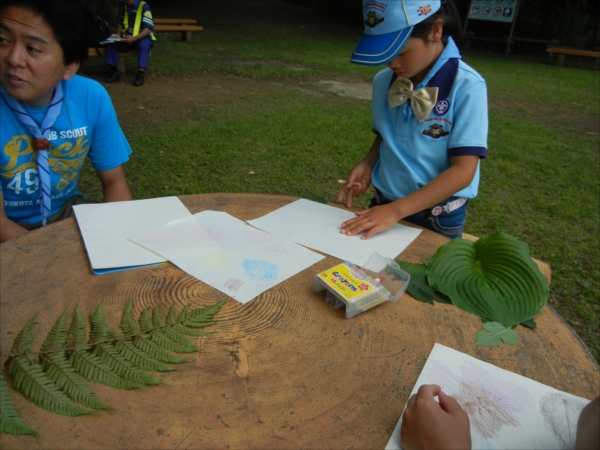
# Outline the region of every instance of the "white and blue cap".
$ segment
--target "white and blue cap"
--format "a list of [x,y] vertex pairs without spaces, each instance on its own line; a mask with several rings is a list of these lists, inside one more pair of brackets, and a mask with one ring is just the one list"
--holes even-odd
[[426,19],[438,11],[441,6],[441,1],[437,0],[363,0],[364,32],[350,59],[351,63],[376,66],[386,64],[396,57],[408,41],[415,25]]

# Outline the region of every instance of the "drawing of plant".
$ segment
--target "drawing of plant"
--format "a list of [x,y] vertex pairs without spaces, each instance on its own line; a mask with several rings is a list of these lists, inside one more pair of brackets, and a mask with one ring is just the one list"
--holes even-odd
[[559,392],[545,394],[540,401],[540,410],[544,418],[544,425],[554,436],[558,441],[562,449],[569,449],[574,448],[578,419],[582,409],[584,408],[587,402],[575,397],[569,396]]
[[495,438],[504,426],[521,427],[521,422],[516,414],[524,414],[531,406],[533,402],[532,396],[525,390],[513,384],[497,378],[483,368],[470,361],[463,362],[459,367],[461,374],[456,374],[447,366],[436,361],[432,361],[428,375],[431,381],[441,386],[443,391],[455,398],[469,416],[473,428],[483,437],[487,439]]

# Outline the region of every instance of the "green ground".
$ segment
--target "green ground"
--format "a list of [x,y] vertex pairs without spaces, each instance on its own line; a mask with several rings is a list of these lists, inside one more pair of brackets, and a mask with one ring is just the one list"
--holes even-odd
[[[191,43],[178,42],[178,37],[161,34],[153,55],[147,84],[140,91],[128,86],[110,88],[122,125],[135,151],[126,169],[136,198],[209,192],[264,192],[308,197],[315,194],[333,202],[338,187],[333,180],[343,177],[365,153],[372,141],[369,101],[332,93],[318,81],[368,84],[376,70],[348,64],[348,58],[362,30],[329,21],[327,17],[274,1],[221,0],[217,12],[213,2],[172,1],[167,8],[155,8],[154,17],[194,17],[206,30],[195,34]],[[480,195],[470,204],[466,231],[481,236],[501,230],[528,243],[533,256],[550,264],[553,274],[549,303],[554,306],[588,346],[597,361],[600,357],[598,313],[600,309],[600,241],[599,237],[600,185],[599,134],[600,72],[586,68],[556,67],[541,59],[535,61],[470,52],[465,57],[488,81],[490,113],[489,157],[482,162]],[[97,197],[97,180],[89,169],[82,183],[85,192]],[[187,98],[169,101],[168,94],[188,83],[195,83]],[[100,78],[103,74],[96,60],[87,67],[86,74]]]

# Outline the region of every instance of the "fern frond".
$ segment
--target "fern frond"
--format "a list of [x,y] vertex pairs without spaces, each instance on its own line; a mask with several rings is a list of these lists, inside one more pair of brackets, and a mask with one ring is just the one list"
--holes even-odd
[[41,347],[42,354],[43,353],[60,350],[64,348],[67,342],[67,328],[66,323],[67,321],[66,316],[66,312],[62,312],[64,313],[57,319],[57,321],[49,333]]
[[191,353],[199,350],[197,349],[191,349],[188,347],[180,344],[170,339],[160,330],[153,330],[149,335],[150,340],[160,346],[166,350],[173,352],[180,353]]
[[175,308],[176,307],[172,304],[169,309],[168,313],[167,314],[166,321],[167,325],[171,325],[175,323],[176,321]]
[[100,302],[98,306],[94,312],[90,316],[90,327],[91,325],[90,333],[88,341],[89,344],[94,344],[108,340],[111,328],[106,324],[105,317],[103,311],[103,302]]
[[156,306],[153,311],[152,317],[153,323],[154,328],[160,328],[165,327],[166,323],[163,317],[159,306]]
[[152,357],[147,353],[139,349],[130,341],[118,341],[115,345],[115,350],[119,352],[123,357],[138,367],[143,370],[160,372],[175,371],[180,369],[159,361]]
[[159,307],[157,306],[153,311],[153,325],[155,329],[150,336],[159,335],[160,339],[165,339],[169,341],[169,346],[162,344],[155,339],[155,342],[167,349],[179,353],[191,353],[199,350],[190,340],[168,327],[163,317]]
[[179,333],[171,326],[161,329],[161,332],[169,339],[187,348],[189,353],[196,351],[199,351],[199,348],[191,341],[183,335]]
[[32,347],[33,336],[32,329],[34,320],[36,316],[29,320],[22,330],[18,333],[17,337],[16,337],[11,350],[11,354],[15,355],[30,354]]
[[68,338],[67,346],[74,348],[79,348],[87,344],[87,323],[83,314],[77,305],[74,310],[73,318],[69,329],[67,334]]
[[103,403],[91,388],[75,371],[71,363],[64,352],[60,353],[53,353],[44,355],[42,361],[42,366],[47,376],[72,400],[88,408],[100,410],[112,410],[113,408]]
[[133,303],[131,299],[126,306],[121,319],[120,326],[125,336],[136,335],[141,332],[137,323],[133,316],[132,309]]
[[142,386],[130,380],[125,380],[114,373],[110,367],[96,356],[86,351],[75,351],[70,354],[70,360],[75,371],[85,379],[103,384],[117,389],[128,390]]
[[193,359],[189,359],[183,358],[179,356],[171,354],[163,350],[160,346],[153,342],[145,335],[139,335],[134,340],[134,346],[139,349],[145,352],[155,359],[166,363],[173,364],[177,364],[189,361],[193,361]]
[[147,309],[142,310],[141,315],[140,313],[139,323],[141,331],[145,333],[153,330],[154,329],[152,321],[152,317],[149,311],[149,308],[145,308]]
[[73,403],[43,371],[43,367],[38,364],[31,364],[29,360],[24,356],[17,356],[15,357],[10,357],[6,365],[8,373],[13,377],[15,389],[19,390],[23,395],[37,405],[49,411],[59,414],[71,417],[83,414],[88,414],[92,412],[79,407]]
[[194,320],[199,318],[203,318],[206,320],[213,320],[214,316],[218,313],[227,302],[225,299],[213,305],[208,306],[203,308],[196,309],[190,312],[186,317],[189,320]]
[[8,386],[1,371],[0,373],[0,433],[6,433],[14,435],[21,435],[25,434],[32,435],[39,439],[39,434],[26,425],[20,418],[10,396]]
[[93,347],[93,354],[112,368],[114,372],[126,380],[130,380],[141,385],[157,385],[162,383],[159,379],[142,371],[128,361],[119,354],[111,344],[107,343],[102,343]]
[[189,305],[185,305],[184,308],[178,316],[177,318],[177,322],[182,322],[186,317],[188,315]]
[[213,332],[206,332],[202,331],[192,328],[190,328],[178,323],[171,325],[171,329],[172,329],[181,334],[188,336],[198,336],[196,337],[204,336],[215,333]]

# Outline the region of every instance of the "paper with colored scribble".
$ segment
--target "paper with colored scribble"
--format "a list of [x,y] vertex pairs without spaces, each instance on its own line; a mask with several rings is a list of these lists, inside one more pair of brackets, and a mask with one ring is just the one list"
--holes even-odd
[[[410,395],[414,395],[423,384],[438,384],[443,392],[455,398],[470,417],[472,449],[570,449],[574,448],[578,420],[581,410],[591,401],[558,390],[525,377],[503,369],[437,343],[436,342]],[[400,419],[385,449],[401,449],[400,440],[401,419]]]
[[373,252],[395,259],[419,234],[422,230],[398,224],[365,240],[360,239],[361,234],[353,236],[348,236],[340,233],[342,223],[357,216],[353,212],[339,208],[303,199],[300,199],[257,219],[248,221],[252,225],[260,229],[313,249],[356,264],[361,264],[369,258]]
[[323,256],[294,243],[254,228],[224,212],[210,211],[203,211],[188,218],[170,223],[148,233],[130,236],[130,240],[162,256],[189,274],[242,303],[246,303],[265,291],[321,260]]

